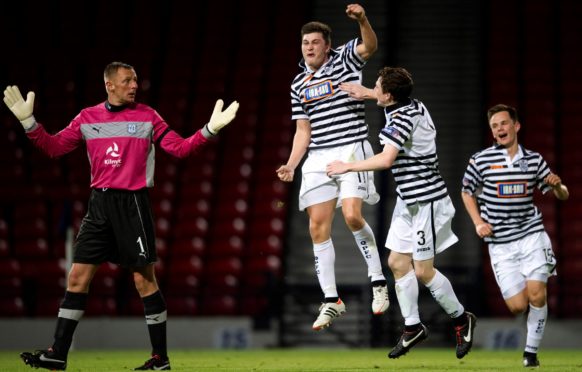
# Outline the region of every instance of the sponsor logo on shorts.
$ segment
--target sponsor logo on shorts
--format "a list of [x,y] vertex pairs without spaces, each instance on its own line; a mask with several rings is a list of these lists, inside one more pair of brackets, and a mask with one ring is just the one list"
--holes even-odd
[[429,247],[421,247],[417,249],[417,252],[424,252],[429,251],[432,249]]

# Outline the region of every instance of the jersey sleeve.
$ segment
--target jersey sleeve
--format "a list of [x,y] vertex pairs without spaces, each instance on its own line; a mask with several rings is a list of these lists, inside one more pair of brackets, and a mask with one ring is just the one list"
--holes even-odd
[[551,172],[549,167],[547,163],[544,158],[540,155],[539,156],[539,163],[538,170],[536,176],[536,181],[538,189],[544,194],[551,190],[551,186],[550,186],[544,182],[544,180]]
[[469,161],[462,180],[462,186],[461,191],[467,193],[471,195],[475,195],[477,191],[482,185],[483,182],[481,174],[476,164],[476,155],[473,155]]
[[83,139],[79,124],[77,120],[78,115],[69,125],[56,134],[52,135],[48,133],[42,124],[38,123],[37,128],[27,133],[28,138],[31,140],[35,147],[39,148],[49,156],[53,158],[57,158],[72,151],[77,148]]
[[413,119],[400,117],[395,117],[382,129],[379,135],[380,143],[383,145],[389,144],[395,147],[399,150],[401,150],[406,142],[410,139],[414,126]]
[[366,62],[357,52],[356,46],[362,42],[362,39],[356,38],[346,43],[340,50],[340,58],[342,62],[350,71],[354,72],[358,72],[362,70],[365,66]]
[[309,118],[302,105],[300,99],[298,92],[296,92],[292,88],[291,93],[292,120],[298,120],[302,119],[309,120]]

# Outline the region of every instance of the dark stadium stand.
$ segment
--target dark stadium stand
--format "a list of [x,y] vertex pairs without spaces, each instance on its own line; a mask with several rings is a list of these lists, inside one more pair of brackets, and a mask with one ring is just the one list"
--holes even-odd
[[[157,222],[158,276],[172,313],[178,315],[263,315],[272,294],[264,289],[279,286],[284,236],[283,224],[289,187],[276,180],[275,168],[288,154],[293,129],[288,113],[288,85],[296,68],[288,68],[290,55],[294,66],[298,58],[298,50],[275,48],[279,43],[296,45],[296,29],[302,22],[301,7],[273,3],[260,8],[246,6],[240,1],[225,7],[221,2],[200,3],[198,11],[210,16],[192,17],[190,3],[178,1],[160,2],[146,1],[133,8],[129,6],[118,9],[127,20],[120,38],[106,33],[109,27],[106,4],[101,4],[94,10],[80,3],[70,7],[62,3],[44,9],[60,21],[57,25],[49,24],[46,17],[35,17],[34,21],[48,30],[37,47],[51,58],[26,58],[20,66],[10,66],[1,78],[36,93],[35,115],[53,133],[63,128],[81,108],[97,103],[105,97],[101,77],[104,65],[112,60],[122,60],[134,65],[140,80],[139,100],[155,107],[174,130],[185,136],[192,134],[208,120],[217,97],[229,102],[236,98],[242,104],[236,121],[197,156],[179,161],[158,150],[156,156],[156,185],[150,192]],[[0,281],[0,316],[55,316],[65,285],[64,247],[66,227],[71,226],[77,231],[85,210],[89,189],[89,169],[84,147],[58,160],[50,159],[31,146],[16,122],[7,110],[0,110],[0,154],[3,160],[0,188]],[[129,272],[112,265],[103,265],[93,281],[86,316],[143,315],[143,307],[136,295]],[[22,39],[36,45],[36,35],[24,33]],[[94,22],[81,22],[80,14],[90,14]],[[241,22],[246,14],[253,22]],[[271,114],[283,110],[285,115]]]
[[[550,236],[558,262],[558,277],[550,280],[548,287],[550,313],[565,317],[580,317],[582,313],[581,293],[571,280],[577,276],[582,258],[582,241],[579,233],[582,229],[581,208],[581,178],[580,162],[582,155],[580,130],[575,127],[581,122],[580,105],[582,94],[579,87],[582,82],[582,71],[577,67],[582,61],[582,52],[578,46],[582,31],[575,21],[582,13],[582,4],[571,0],[555,3],[543,1],[511,2],[495,0],[489,4],[490,17],[494,18],[495,26],[489,29],[487,77],[489,102],[488,106],[501,102],[518,107],[523,125],[519,137],[524,146],[541,153],[554,171],[558,173],[569,188],[571,196],[567,202],[560,202],[548,197],[537,197],[536,202],[544,217],[544,224]],[[498,296],[488,296],[489,313],[494,316],[510,315],[503,302],[497,301]],[[485,283],[495,283],[490,270],[486,270]]]
[[[298,30],[305,20],[306,1],[264,3],[262,7],[248,7],[244,1],[202,2],[194,16],[189,2],[146,0],[119,7],[122,24],[109,24],[107,2],[43,2],[28,21],[42,31],[22,30],[14,39],[6,40],[6,48],[19,57],[17,65],[0,61],[0,82],[36,92],[35,116],[53,133],[66,126],[80,109],[105,99],[101,74],[106,63],[119,59],[135,65],[140,83],[138,100],[151,105],[183,136],[190,136],[208,120],[217,98],[242,103],[236,120],[220,134],[219,139],[188,160],[175,160],[159,149],[156,154],[156,185],[150,192],[156,220],[159,258],[158,274],[169,312],[175,315],[229,315],[272,316],[280,297],[283,281],[288,213],[297,206],[290,202],[290,186],[277,180],[274,170],[289,156],[295,127],[290,118],[289,83],[296,73],[299,56]],[[582,123],[582,70],[581,31],[582,5],[574,0],[551,2],[541,0],[514,2],[494,0],[488,3],[488,20],[496,23],[483,36],[485,45],[487,101],[483,107],[500,102],[518,106],[524,125],[520,134],[524,145],[542,153],[572,191],[571,200],[560,204],[547,197],[538,201],[558,257],[558,278],[550,280],[550,313],[562,317],[581,317],[582,311],[581,287],[568,280],[582,271],[581,205],[582,199],[582,131],[574,129]],[[31,145],[11,113],[3,107],[0,117],[0,317],[56,316],[65,285],[64,241],[68,225],[77,231],[88,201],[90,174],[84,147],[60,159],[48,159]],[[128,271],[105,264],[93,282],[86,316],[132,315],[143,316],[143,308]],[[482,249],[485,308],[478,316],[509,316],[489,267],[487,251]],[[17,21],[0,17],[5,27],[17,29]],[[484,143],[489,143],[489,133],[484,133]],[[21,10],[23,2],[10,5]],[[465,217],[461,207],[457,215]]]

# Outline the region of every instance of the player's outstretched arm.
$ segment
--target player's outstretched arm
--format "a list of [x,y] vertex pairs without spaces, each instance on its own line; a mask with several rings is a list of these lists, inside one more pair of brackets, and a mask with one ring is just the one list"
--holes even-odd
[[357,100],[361,100],[370,99],[377,100],[377,97],[373,89],[367,88],[362,85],[355,83],[343,82],[345,83],[340,83],[339,87],[341,91],[346,91],[350,97]]
[[369,22],[364,9],[360,4],[349,4],[346,9],[346,13],[348,17],[357,21],[360,27],[360,31],[363,42],[356,47],[358,53],[364,60],[368,60],[373,55],[377,49],[378,45],[377,37]]
[[224,103],[220,98],[216,103],[213,112],[209,121],[205,127],[206,131],[208,131],[210,135],[216,135],[220,130],[231,122],[235,117],[237,111],[239,107],[239,104],[236,100],[232,103],[223,111],[222,110]]
[[26,102],[23,98],[18,86],[14,85],[15,86],[8,86],[4,92],[4,102],[7,106],[21,123],[25,130],[30,130],[36,122],[33,113],[35,94],[34,92],[28,92]]

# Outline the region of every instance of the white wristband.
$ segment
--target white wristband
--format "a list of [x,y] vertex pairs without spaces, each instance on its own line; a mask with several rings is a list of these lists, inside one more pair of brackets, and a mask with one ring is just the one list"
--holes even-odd
[[31,116],[25,119],[20,121],[25,130],[27,131],[33,128],[36,123],[36,121],[33,115],[31,115]]

